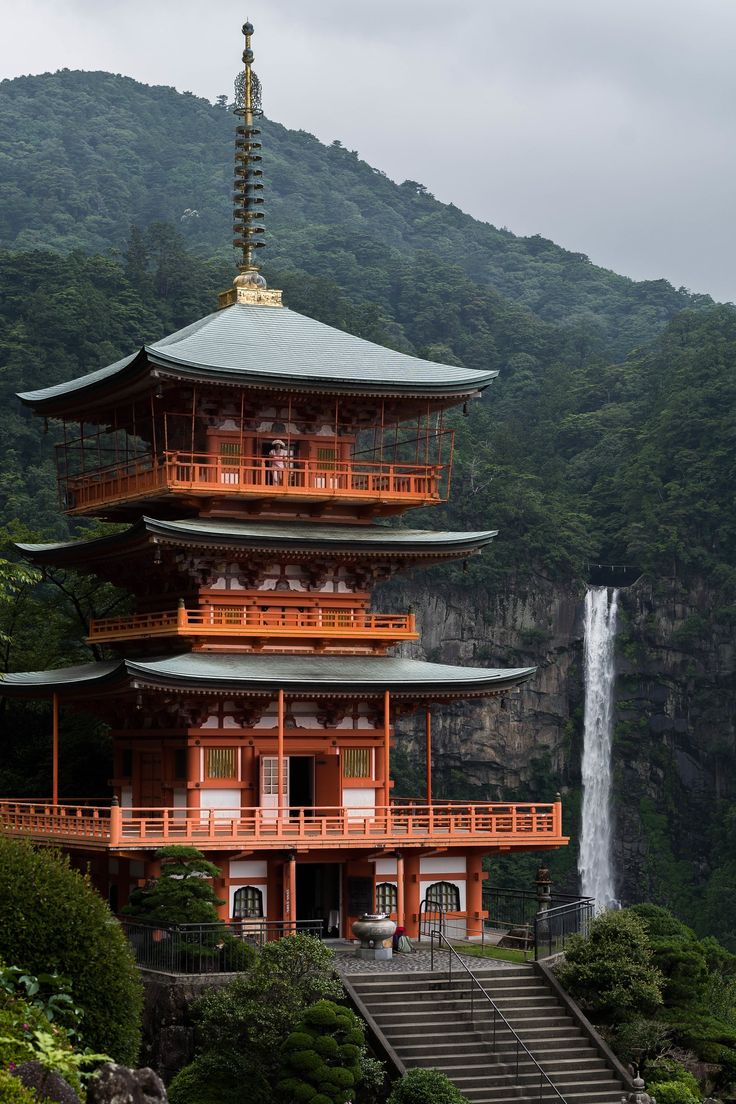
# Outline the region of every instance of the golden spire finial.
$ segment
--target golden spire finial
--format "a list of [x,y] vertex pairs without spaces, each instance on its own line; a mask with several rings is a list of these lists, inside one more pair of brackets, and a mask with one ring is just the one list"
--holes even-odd
[[265,247],[264,205],[262,176],[261,129],[255,123],[262,114],[261,106],[260,83],[252,67],[254,56],[251,44],[254,27],[247,20],[241,29],[246,41],[242,57],[244,69],[236,84],[236,100],[235,113],[243,120],[236,128],[234,212],[234,247],[243,251],[238,274],[233,282],[235,291],[221,293],[220,306],[227,306],[236,301],[272,305],[281,305],[281,291],[267,291],[267,285],[255,260],[256,251]]

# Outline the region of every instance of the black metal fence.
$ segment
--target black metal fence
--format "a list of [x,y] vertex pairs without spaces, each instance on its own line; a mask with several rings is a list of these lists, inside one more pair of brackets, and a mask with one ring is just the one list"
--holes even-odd
[[572,935],[587,937],[591,923],[595,915],[595,900],[591,898],[581,898],[540,912],[534,918],[534,942],[535,960],[564,952],[568,941]]
[[118,917],[131,946],[138,966],[160,972],[192,974],[237,972],[247,969],[252,962],[254,951],[268,941],[299,933],[308,934],[318,939],[322,937],[323,921],[271,922],[264,920],[248,920],[206,924],[150,925],[123,917]]

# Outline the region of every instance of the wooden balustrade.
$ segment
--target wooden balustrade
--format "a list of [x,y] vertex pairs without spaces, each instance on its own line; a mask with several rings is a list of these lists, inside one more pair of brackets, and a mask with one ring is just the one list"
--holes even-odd
[[351,460],[290,459],[283,469],[274,468],[268,458],[258,456],[242,457],[222,457],[205,453],[167,452],[159,457],[148,457],[60,479],[60,493],[67,513],[83,513],[101,505],[118,504],[168,493],[196,493],[227,496],[300,498],[311,501],[339,499],[358,504],[367,502],[415,505],[436,503],[447,499],[448,464],[395,463]]
[[171,808],[123,809],[116,805],[107,808],[1,801],[0,806],[0,833],[78,847],[106,845],[111,849],[152,848],[174,843],[191,844],[206,849],[224,849],[249,843],[264,849],[279,849],[288,844],[308,844],[310,848],[395,847],[438,845],[451,846],[486,846],[490,849],[526,849],[556,847],[568,841],[562,836],[561,803],[396,805],[366,809],[338,807],[286,809],[207,810]]
[[211,606],[192,610],[180,608],[176,611],[94,620],[89,625],[88,642],[101,643],[155,636],[230,636],[249,637],[260,636],[393,641],[418,639],[415,614],[374,614],[355,609],[341,609],[324,606],[305,609],[265,609],[254,606],[232,607]]

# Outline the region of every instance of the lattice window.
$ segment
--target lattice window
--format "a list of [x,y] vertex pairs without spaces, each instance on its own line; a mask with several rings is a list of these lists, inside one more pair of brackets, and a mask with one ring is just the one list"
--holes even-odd
[[257,918],[262,918],[264,914],[263,907],[263,891],[253,886],[245,886],[237,889],[234,895],[233,916],[238,919]]
[[458,885],[445,881],[434,883],[428,887],[426,895],[427,908],[436,908],[446,912],[460,912],[460,893]]
[[226,778],[231,779],[237,777],[237,749],[233,747],[212,747],[206,749],[206,778],[211,779],[221,779]]
[[240,442],[220,442],[220,456],[224,459],[232,459],[236,460],[240,458],[241,452]]
[[337,451],[335,448],[318,447],[316,451],[317,455],[317,469],[323,471],[333,471],[336,469]]
[[350,747],[342,749],[343,767],[343,777],[352,779],[357,778],[370,778],[372,774],[371,765],[371,748],[354,748]]
[[376,911],[389,914],[397,912],[397,886],[389,882],[377,883],[375,892],[376,902]]
[[[261,759],[262,769],[262,795],[267,796],[278,796],[278,757],[267,756]],[[286,796],[288,784],[288,762],[285,761],[282,779],[282,794]]]

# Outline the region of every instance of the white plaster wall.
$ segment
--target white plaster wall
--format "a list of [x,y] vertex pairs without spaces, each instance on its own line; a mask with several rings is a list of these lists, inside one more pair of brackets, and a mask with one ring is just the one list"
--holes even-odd
[[375,869],[376,875],[392,875],[396,876],[397,872],[397,859],[379,859],[375,861]]
[[202,813],[213,811],[221,811],[225,820],[229,816],[240,816],[240,810],[241,798],[239,789],[204,789],[200,791],[200,806]]
[[[437,857],[422,857],[420,860],[420,872],[423,874],[435,874],[439,875],[444,872],[453,873],[465,872],[467,868],[465,856],[441,856]],[[433,881],[444,880],[448,879],[437,877],[432,879]]]
[[343,790],[343,807],[348,811],[348,816],[354,818],[363,817],[374,814],[375,810],[375,790],[372,786],[363,788],[352,788]]
[[234,860],[229,863],[229,877],[234,879],[267,878],[267,862],[254,860],[250,861],[238,860]]

